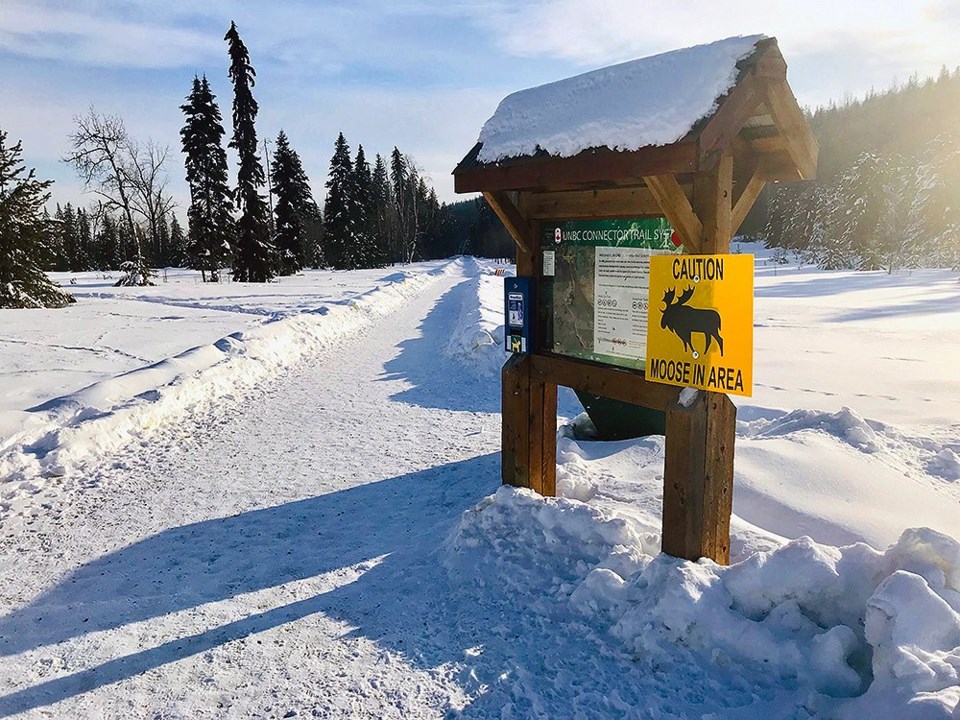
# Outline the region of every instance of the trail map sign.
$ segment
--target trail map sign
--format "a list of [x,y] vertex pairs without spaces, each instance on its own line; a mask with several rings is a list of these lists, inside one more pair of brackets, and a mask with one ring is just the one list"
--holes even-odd
[[651,257],[649,292],[649,313],[646,352],[646,378],[651,381],[718,392],[748,396],[752,395],[754,260],[752,255],[728,255]]
[[646,355],[647,311],[651,255],[678,252],[673,229],[665,218],[632,218],[541,223],[541,245],[543,249],[543,277],[553,279],[542,284],[541,296],[549,310],[548,319],[547,349],[560,354],[633,368],[642,369]]

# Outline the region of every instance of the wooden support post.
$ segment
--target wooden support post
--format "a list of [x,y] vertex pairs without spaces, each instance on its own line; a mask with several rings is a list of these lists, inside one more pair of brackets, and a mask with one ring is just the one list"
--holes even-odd
[[541,374],[533,371],[532,357],[527,355],[514,355],[504,365],[502,371],[502,483],[520,487],[527,487],[545,496],[554,496],[556,492],[557,385],[545,380]]
[[[725,394],[698,391],[695,399],[688,406],[678,402],[667,408],[662,532],[662,548],[665,553],[691,560],[707,557],[721,564],[729,563],[729,532],[733,490],[733,468],[736,408]],[[731,154],[724,152],[714,167],[694,179],[693,208],[702,224],[699,246],[694,253],[710,254],[729,252],[732,229],[732,211],[733,159]]]
[[727,151],[720,155],[717,164],[707,171],[698,174],[694,179],[693,200],[693,210],[702,224],[699,247],[690,250],[695,254],[716,254],[729,252],[732,229],[733,156]]
[[502,429],[502,443],[501,474],[503,483],[519,487],[529,487],[530,446],[529,425],[527,420],[530,403],[530,364],[527,356],[512,355],[502,367],[502,402],[501,407]]
[[721,564],[729,563],[729,538],[733,491],[733,468],[736,408],[725,394],[698,391],[697,397],[688,407],[678,403],[667,410],[666,427],[662,546],[663,552],[691,560],[707,557]]

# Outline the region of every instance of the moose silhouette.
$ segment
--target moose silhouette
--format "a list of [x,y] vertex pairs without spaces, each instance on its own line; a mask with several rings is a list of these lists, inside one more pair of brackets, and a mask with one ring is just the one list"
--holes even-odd
[[713,309],[703,309],[691,307],[686,304],[691,298],[694,292],[695,287],[688,287],[675,301],[676,287],[665,292],[663,299],[665,307],[662,313],[661,328],[668,329],[677,335],[683,343],[684,350],[693,350],[691,335],[695,333],[703,333],[705,340],[704,355],[708,352],[712,340],[715,339],[719,347],[721,356],[723,355],[723,340],[720,335],[721,323],[720,313]]

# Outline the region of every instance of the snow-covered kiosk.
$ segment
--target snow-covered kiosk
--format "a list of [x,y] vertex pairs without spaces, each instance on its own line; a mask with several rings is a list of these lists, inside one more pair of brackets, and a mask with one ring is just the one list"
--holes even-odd
[[503,481],[548,495],[555,494],[557,385],[666,412],[666,441],[662,548],[668,554],[693,559],[705,556],[722,563],[728,562],[736,408],[725,394],[700,392],[692,401],[677,388],[646,381],[641,361],[591,346],[590,314],[597,310],[592,269],[599,246],[630,236],[646,247],[700,254],[729,253],[730,241],[767,182],[811,178],[816,171],[818,147],[786,79],[786,64],[773,37],[754,36],[733,38],[623,63],[506,96],[480,133],[479,141],[454,170],[456,192],[482,192],[517,243],[517,276],[530,288],[532,329],[529,347],[511,357],[503,367]]

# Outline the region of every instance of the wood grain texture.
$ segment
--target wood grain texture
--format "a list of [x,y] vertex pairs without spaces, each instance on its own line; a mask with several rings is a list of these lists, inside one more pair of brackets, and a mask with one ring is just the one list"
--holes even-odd
[[[686,248],[698,247],[703,228],[701,219],[695,212],[681,185],[674,175],[658,175],[643,178],[660,207],[663,214],[679,234]],[[697,180],[703,173],[698,173],[694,178],[695,189]]]
[[736,408],[725,394],[700,391],[696,400],[688,406],[676,404],[667,410],[665,454],[662,548],[668,554],[691,560],[707,557],[721,564],[729,563],[729,533],[733,494],[733,472]]

